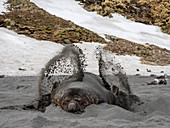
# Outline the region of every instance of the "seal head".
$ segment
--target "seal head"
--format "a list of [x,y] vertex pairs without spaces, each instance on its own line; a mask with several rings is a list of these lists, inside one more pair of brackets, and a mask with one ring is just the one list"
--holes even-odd
[[84,112],[85,107],[86,107],[91,104],[98,104],[98,98],[94,95],[96,94],[91,94],[89,95],[85,90],[78,88],[70,88],[66,90],[60,89],[59,90],[57,89],[52,92],[52,103],[56,104],[62,107],[65,111],[75,113],[80,113]]

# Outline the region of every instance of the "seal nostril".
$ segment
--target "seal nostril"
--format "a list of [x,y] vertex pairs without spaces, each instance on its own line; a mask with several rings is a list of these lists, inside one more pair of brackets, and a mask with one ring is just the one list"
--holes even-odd
[[76,103],[72,102],[68,104],[68,111],[71,112],[75,112],[76,110]]

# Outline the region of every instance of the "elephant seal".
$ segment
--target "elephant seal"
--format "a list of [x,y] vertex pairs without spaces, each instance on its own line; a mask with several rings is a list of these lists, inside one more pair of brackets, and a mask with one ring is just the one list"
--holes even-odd
[[[74,45],[66,45],[60,53],[51,59],[42,70],[40,79],[39,84],[39,94],[38,109],[42,111],[46,107],[52,103],[62,107],[62,109],[68,112],[78,113],[83,112],[85,108],[91,104],[99,104],[105,102],[105,103],[117,105],[125,109],[130,110],[130,106],[136,97],[131,91],[126,74],[122,72],[122,68],[119,64],[114,64],[114,61],[107,60],[107,57],[103,55],[105,55],[105,51],[97,47],[96,56],[97,60],[98,58],[99,76],[89,72],[85,72],[85,58],[82,50]],[[66,75],[62,76],[61,74],[66,73]],[[112,80],[107,76],[111,76]]]
[[104,87],[104,83],[102,81],[100,77],[94,74],[86,72],[84,72],[84,76],[82,80],[83,81],[76,80],[78,81],[68,81],[61,83],[62,84],[52,91],[51,95],[52,103],[56,104],[62,107],[65,111],[70,112],[76,113],[77,112],[83,112],[85,108],[91,104],[99,104],[104,102],[110,104],[114,104],[116,99],[113,92],[112,92]]

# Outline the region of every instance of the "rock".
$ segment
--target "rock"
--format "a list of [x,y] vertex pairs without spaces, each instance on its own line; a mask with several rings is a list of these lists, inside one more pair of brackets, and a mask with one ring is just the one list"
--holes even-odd
[[109,40],[113,40],[112,41],[114,40],[119,41],[117,40],[119,39],[112,35],[109,35],[105,34],[105,38]]
[[146,68],[147,72],[151,72],[151,70],[147,69]]
[[154,74],[149,75],[152,77],[156,77],[156,75]]
[[167,79],[164,79],[159,81],[159,85],[163,84],[166,85],[167,83]]
[[82,0],[85,2],[90,3],[101,2],[103,0]]
[[167,78],[167,74],[163,74],[165,75],[158,76],[155,78],[160,79],[166,79]]
[[0,75],[0,78],[4,78],[6,76],[4,75]]
[[67,44],[71,44],[71,41],[68,39],[64,39],[64,42]]
[[159,81],[158,79],[154,79],[153,81],[147,83],[147,85],[158,85]]
[[25,71],[26,71],[26,68],[22,67],[21,67],[19,68],[18,69],[18,70]]

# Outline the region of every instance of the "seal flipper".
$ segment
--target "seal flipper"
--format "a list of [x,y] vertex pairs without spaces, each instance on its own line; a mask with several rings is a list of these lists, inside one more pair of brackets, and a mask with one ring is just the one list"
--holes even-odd
[[[53,88],[52,90],[58,87],[60,83],[66,82],[81,81],[83,80],[84,74],[84,60],[85,62],[84,57],[84,55],[81,49],[73,45],[70,45],[66,46],[63,50],[61,54],[65,55],[64,54],[69,50],[70,51],[72,55],[69,56],[73,58],[70,59],[72,60],[71,63],[74,67],[73,72],[72,70],[73,74],[67,78],[67,77],[61,81],[58,82],[58,81],[53,84]],[[65,56],[67,56],[66,54]]]
[[[37,111],[37,104],[38,106],[37,102],[33,102],[35,101],[32,102],[27,104],[22,105],[18,105],[8,106],[0,107],[0,109],[4,109],[15,110],[26,110]],[[43,112],[43,111],[42,110],[42,112]]]
[[[128,78],[119,63],[116,63],[115,61],[107,59],[107,57],[113,58],[108,52],[101,47],[99,47],[96,55],[98,59],[99,63],[99,73],[101,78],[102,78],[104,85],[106,89],[111,90],[111,91],[116,98],[116,102],[115,104],[125,109],[126,109],[130,110],[131,108],[130,107],[133,102],[134,104],[134,99],[135,101],[139,101],[139,98],[132,93],[130,87],[129,83],[128,82]],[[112,76],[111,77],[111,78],[108,77]]]
[[41,97],[43,94],[47,94],[51,93],[54,83],[58,83],[59,84],[63,82],[65,80],[69,78],[70,80],[73,75],[77,75],[77,77],[74,77],[78,80],[81,80],[84,74],[83,75],[84,65],[84,56],[82,50],[74,45],[66,45],[60,53],[52,58],[45,66],[46,67],[42,69],[41,73],[41,77],[39,83],[39,93]]
[[118,87],[113,85],[112,88],[112,90],[111,90],[114,95],[118,95],[119,89]]
[[[39,82],[39,103],[38,108],[46,107],[43,102],[47,103],[46,102],[43,98],[47,99],[47,97],[46,96],[51,94],[52,90],[53,90],[59,86],[60,86],[60,83],[74,81],[82,81],[84,75],[83,71],[85,67],[84,62],[84,55],[81,49],[76,46],[72,44],[64,47],[60,53],[52,58],[45,66],[42,70],[41,72],[41,76]],[[48,98],[49,100],[51,99],[49,98]]]
[[111,90],[110,84],[108,83],[105,76],[106,74],[103,69],[104,67],[104,60],[102,59],[102,55],[100,54],[102,54],[100,51],[99,56],[99,61],[98,59],[99,63],[99,74],[102,79],[103,83],[104,83],[104,87],[109,90]]

